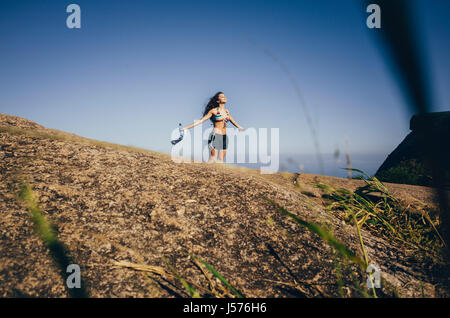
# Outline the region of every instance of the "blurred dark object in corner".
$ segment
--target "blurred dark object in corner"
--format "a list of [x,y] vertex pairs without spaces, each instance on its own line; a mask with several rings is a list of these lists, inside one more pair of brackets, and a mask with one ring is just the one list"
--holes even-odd
[[[382,181],[396,183],[429,186],[433,186],[432,169],[431,165],[436,164],[427,159],[426,153],[435,153],[438,166],[442,167],[441,175],[442,179],[442,186],[447,189],[450,189],[450,111],[445,112],[436,112],[414,115],[410,120],[410,129],[412,130],[391,154],[387,158],[376,172],[375,176]],[[421,148],[422,143],[430,148],[425,152]]]
[[[378,38],[379,46],[386,62],[405,99],[406,103],[413,113],[419,114],[418,119],[411,119],[412,128],[421,127],[430,113],[432,109],[432,82],[429,76],[429,62],[426,56],[429,49],[425,47],[420,35],[420,15],[413,7],[415,2],[406,0],[365,0],[360,3],[366,6],[372,3],[378,4],[381,9],[381,29],[367,29]],[[440,225],[446,246],[444,250],[445,265],[440,275],[446,285],[446,289],[450,290],[450,225],[449,200],[449,191],[445,188],[444,175],[449,163],[443,161],[443,152],[448,150],[448,141],[438,136],[431,130],[419,128],[420,135],[416,140],[418,144],[417,150],[424,154],[426,165],[431,168],[431,178],[436,200],[439,202],[440,218]]]

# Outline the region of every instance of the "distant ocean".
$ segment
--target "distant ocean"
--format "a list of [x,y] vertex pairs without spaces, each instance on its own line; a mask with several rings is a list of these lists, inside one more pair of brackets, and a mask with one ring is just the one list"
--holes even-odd
[[[323,172],[320,168],[316,154],[280,154],[279,161],[279,172],[285,171],[288,172],[300,172],[340,177],[347,177],[347,170],[340,168],[346,168],[347,166],[345,155],[341,155],[337,158],[335,158],[334,154],[322,154],[323,168]],[[350,154],[351,168],[360,169],[370,176],[374,175],[378,169],[387,157],[388,154]],[[262,166],[267,166],[270,164],[250,163],[235,163],[234,165],[242,166],[249,168],[258,169]],[[353,177],[360,174],[356,172],[352,172]]]

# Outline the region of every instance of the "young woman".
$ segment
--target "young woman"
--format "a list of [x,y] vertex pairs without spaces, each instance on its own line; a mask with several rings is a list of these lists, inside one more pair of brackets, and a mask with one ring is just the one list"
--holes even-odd
[[208,139],[208,145],[211,152],[208,162],[209,163],[213,162],[216,155],[216,151],[219,151],[217,163],[222,163],[226,152],[228,138],[226,134],[226,123],[229,121],[242,132],[244,130],[231,116],[227,108],[225,110],[225,104],[227,100],[225,96],[222,92],[217,92],[210,100],[207,104],[203,113],[203,117],[199,120],[188,126],[182,127],[183,131],[189,129],[209,119],[214,123],[214,128]]

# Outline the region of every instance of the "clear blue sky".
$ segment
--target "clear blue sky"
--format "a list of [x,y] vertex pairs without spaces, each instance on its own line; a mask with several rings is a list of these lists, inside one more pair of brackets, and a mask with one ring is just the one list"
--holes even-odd
[[[127,1],[101,0],[42,1],[1,0],[0,5],[0,112],[24,117],[50,128],[60,129],[86,137],[170,153],[169,135],[179,122],[187,124],[199,118],[206,102],[216,91],[223,91],[228,98],[227,106],[238,123],[245,127],[280,127],[280,151],[284,154],[313,154],[315,149],[309,128],[295,91],[287,75],[263,49],[267,49],[288,68],[300,87],[317,131],[322,153],[345,152],[345,139],[348,135],[350,155],[375,155],[381,158],[386,157],[408,133],[410,113],[365,24],[366,14],[356,0],[304,1]],[[415,22],[428,51],[430,77],[433,83],[434,111],[450,110],[450,1],[415,1],[419,19]],[[66,28],[66,8],[71,2],[80,5],[82,13],[82,29]]]

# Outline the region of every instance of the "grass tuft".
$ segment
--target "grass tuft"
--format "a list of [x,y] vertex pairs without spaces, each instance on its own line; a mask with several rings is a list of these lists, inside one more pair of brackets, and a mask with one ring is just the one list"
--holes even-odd
[[441,249],[445,244],[443,239],[438,230],[437,220],[432,220],[427,211],[419,206],[413,207],[407,206],[389,192],[386,186],[375,177],[370,177],[362,171],[358,169],[351,169],[364,175],[367,179],[360,177],[366,184],[358,188],[353,192],[343,188],[335,189],[329,186],[319,183],[315,185],[329,193],[325,197],[328,201],[327,208],[340,218],[349,223],[356,225],[358,229],[364,229],[376,236],[381,237],[390,241],[408,245],[416,250],[420,250],[429,254],[435,255],[439,253]]

